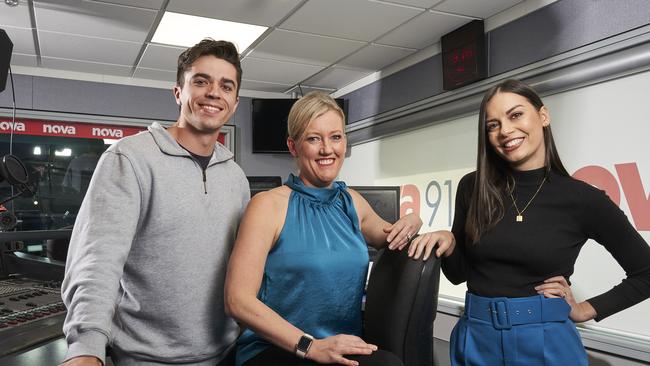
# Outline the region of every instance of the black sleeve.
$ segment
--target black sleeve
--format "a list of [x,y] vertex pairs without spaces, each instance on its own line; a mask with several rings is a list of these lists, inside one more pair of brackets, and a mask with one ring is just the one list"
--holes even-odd
[[464,176],[458,184],[455,201],[455,211],[452,229],[456,242],[456,246],[454,252],[448,257],[444,257],[442,261],[442,270],[444,274],[450,282],[456,285],[467,281],[468,277],[468,267],[465,252],[466,241],[465,224],[474,182],[475,173],[471,173]]
[[585,184],[584,204],[585,229],[589,238],[593,239],[606,248],[625,271],[627,277],[620,283],[607,292],[587,300],[595,309],[597,313],[595,320],[599,321],[611,315],[636,304],[650,297],[650,247],[632,225],[622,210],[603,192]]

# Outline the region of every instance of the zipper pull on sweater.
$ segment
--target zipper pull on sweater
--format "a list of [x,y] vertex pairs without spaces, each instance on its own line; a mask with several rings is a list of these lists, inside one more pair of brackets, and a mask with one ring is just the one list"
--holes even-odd
[[207,194],[207,187],[206,170],[204,169],[203,168],[202,172],[204,188],[204,193]]

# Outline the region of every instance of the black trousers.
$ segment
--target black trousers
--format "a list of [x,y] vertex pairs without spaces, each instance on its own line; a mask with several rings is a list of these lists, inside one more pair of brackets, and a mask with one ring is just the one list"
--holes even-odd
[[[334,366],[338,364],[323,365],[306,359],[301,359],[295,355],[280,348],[271,345],[270,347],[248,361],[243,366],[317,366]],[[377,350],[370,355],[354,356],[347,356],[345,357],[359,362],[359,366],[404,366],[399,358],[391,352],[382,350]]]
[[235,346],[233,347],[232,347],[228,355],[215,366],[234,366],[235,364],[235,359],[236,351],[237,347]]

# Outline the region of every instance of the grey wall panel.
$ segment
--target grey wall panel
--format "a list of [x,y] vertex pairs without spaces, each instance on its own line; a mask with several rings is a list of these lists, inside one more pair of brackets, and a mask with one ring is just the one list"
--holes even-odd
[[436,55],[430,58],[409,67],[399,72],[347,94],[343,98],[349,99],[348,118],[349,122],[353,122],[376,115],[425,98],[438,94],[442,92],[441,55]]
[[295,166],[293,157],[289,154],[252,154],[252,133],[251,112],[252,106],[251,98],[240,97],[239,105],[234,118],[230,123],[236,125],[237,129],[236,137],[237,153],[237,161],[244,171],[247,176],[281,176],[284,182],[290,173],[294,171]]
[[495,75],[604,39],[650,23],[650,2],[646,0],[561,0],[489,32],[490,42],[489,53],[490,67],[489,76]]
[[[650,70],[650,26],[634,31],[640,33],[636,36],[619,40],[607,45],[601,45],[563,60],[548,63],[511,76],[525,81],[535,88],[542,96],[569,90]],[[477,112],[483,93],[492,85],[501,80],[499,75],[454,91],[448,92],[372,117],[349,126],[347,132],[349,142],[354,145],[392,135],[398,134]]]
[[[15,91],[16,107],[20,109],[32,109],[33,104],[32,95],[32,89],[33,77],[24,75],[13,75]],[[8,76],[6,87],[4,91],[0,93],[0,107],[7,108],[11,108],[13,103],[12,99],[12,88],[10,79]]]
[[50,78],[34,77],[33,109],[39,110],[134,118],[165,120],[176,120],[178,116],[178,107],[175,102],[170,88],[169,90],[133,86]]
[[[560,0],[525,16],[502,26],[489,32],[489,76],[500,74],[615,35],[623,33],[650,23],[650,0]],[[430,58],[381,80],[342,96],[349,100],[349,119],[351,123],[370,118],[377,115],[442,93],[442,71],[440,55],[436,55]]]

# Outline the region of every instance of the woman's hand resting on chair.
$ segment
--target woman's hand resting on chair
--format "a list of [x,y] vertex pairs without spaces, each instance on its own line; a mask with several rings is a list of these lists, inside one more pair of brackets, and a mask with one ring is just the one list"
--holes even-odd
[[359,362],[343,357],[346,355],[367,355],[371,354],[379,348],[375,345],[367,343],[359,337],[351,335],[340,334],[321,339],[315,339],[305,358],[307,358],[319,363],[330,364],[335,363],[350,366],[358,366]]
[[427,260],[435,248],[435,256],[439,258],[443,256],[447,257],[452,254],[456,244],[454,236],[451,232],[444,230],[432,232],[422,234],[412,240],[408,249],[409,258],[418,259],[422,256],[422,260]]

